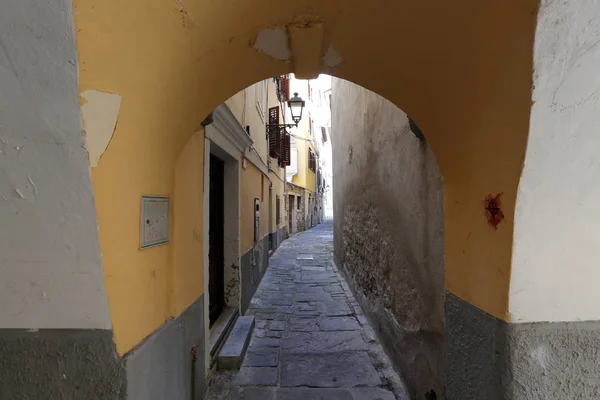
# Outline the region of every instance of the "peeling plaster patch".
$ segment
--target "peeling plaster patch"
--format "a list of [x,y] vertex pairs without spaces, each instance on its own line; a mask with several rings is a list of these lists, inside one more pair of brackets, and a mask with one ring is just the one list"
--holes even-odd
[[260,31],[253,47],[258,50],[277,60],[285,61],[291,59],[291,50],[289,44],[289,37],[286,29],[281,27],[276,28],[267,28]]
[[330,44],[327,50],[327,51],[323,57],[323,62],[326,66],[330,67],[334,67],[342,63],[343,61],[342,57],[333,46],[333,45]]
[[86,146],[89,156],[89,162],[91,167],[96,167],[101,157],[106,150],[112,138],[116,125],[121,103],[121,96],[117,94],[107,93],[94,90],[89,90],[81,93],[81,97],[86,101],[82,102],[81,111],[86,134]]

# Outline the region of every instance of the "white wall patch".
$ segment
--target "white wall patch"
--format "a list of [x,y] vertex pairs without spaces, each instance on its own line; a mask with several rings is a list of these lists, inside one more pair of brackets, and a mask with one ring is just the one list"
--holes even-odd
[[81,97],[86,101],[81,107],[84,128],[86,132],[86,146],[89,156],[89,162],[91,167],[96,167],[101,157],[106,150],[112,138],[118,117],[121,103],[121,95],[103,92],[95,90],[89,90],[81,93]]
[[276,28],[268,28],[264,29],[259,32],[253,47],[258,50],[277,60],[285,61],[291,59],[291,50],[289,44],[289,38],[287,30],[281,27]]

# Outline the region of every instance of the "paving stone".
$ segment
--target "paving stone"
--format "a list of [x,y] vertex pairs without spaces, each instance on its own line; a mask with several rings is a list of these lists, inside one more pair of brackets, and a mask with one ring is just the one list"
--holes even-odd
[[[246,400],[277,400],[276,389],[271,387],[246,387],[242,388],[241,392],[235,400],[241,399]],[[231,400],[228,397],[227,400]]]
[[276,338],[264,337],[265,338],[255,337],[251,340],[250,345],[251,348],[264,347],[279,347],[280,345],[280,339]]
[[324,291],[322,287],[316,286],[310,286],[306,285],[298,284],[295,290],[297,294],[298,293],[323,293]]
[[272,320],[285,320],[289,317],[288,316],[287,314],[273,313],[266,313],[261,312],[257,313],[253,313],[257,319]]
[[308,265],[303,265],[301,268],[302,271],[317,271],[315,272],[326,271],[325,268],[326,267],[314,265],[306,266]]
[[266,337],[277,338],[281,338],[282,336],[282,332],[280,331],[270,331],[270,330],[266,332]]
[[281,345],[284,350],[292,350],[297,353],[312,353],[357,350],[362,350],[366,349],[366,344],[358,331],[321,332],[297,332],[285,331],[282,336],[282,340]]
[[[291,293],[281,294],[271,293],[266,296],[265,297],[265,306],[268,307],[272,305],[272,301],[280,300],[282,301],[289,300],[293,300],[293,294]],[[293,289],[287,289],[286,290],[290,291]]]
[[318,323],[319,328],[324,331],[343,331],[356,330],[360,329],[358,321],[353,317],[330,317],[326,318],[321,318]]
[[284,321],[280,321],[272,320],[270,324],[270,330],[275,331],[281,331],[285,330],[286,324],[286,322]]
[[294,314],[294,316],[301,317],[317,317],[320,315],[318,311],[315,308],[314,312],[313,310],[308,310],[296,311]]
[[317,311],[317,307],[312,305],[308,303],[298,303],[296,307],[297,311]]
[[255,321],[255,328],[260,329],[262,329],[266,328],[268,322],[267,320],[257,319]]
[[338,282],[338,278],[334,277],[330,277],[318,278],[310,276],[311,277],[303,277],[300,281],[300,283],[334,283]]
[[323,288],[326,292],[335,293],[344,293],[344,292],[342,288],[339,284],[335,284],[333,285],[328,285]]
[[267,330],[265,329],[259,329],[255,328],[253,332],[254,337],[261,338],[267,337]]
[[395,395],[391,392],[382,388],[354,388],[349,390],[352,400],[396,400]]
[[372,387],[381,385],[381,380],[374,367],[371,360],[366,352],[336,352],[321,354],[296,354],[284,353],[282,361],[282,387],[308,386],[313,387]]
[[243,386],[253,385],[254,386],[273,386],[278,384],[278,367],[249,367],[243,366],[240,370],[235,379],[235,384]]
[[309,318],[302,318],[294,317],[290,319],[288,325],[288,330],[293,331],[314,332],[319,330],[317,323],[317,317]]
[[291,306],[293,302],[291,298],[289,299],[275,299],[271,300],[271,304],[281,306]]
[[318,304],[317,309],[322,315],[331,317],[338,316],[348,316],[353,315],[353,311],[345,302],[341,301],[333,301],[329,302],[322,302]]
[[279,360],[279,350],[276,348],[264,347],[266,348],[253,348],[248,350],[246,354],[243,366],[256,367],[277,367]]
[[307,302],[312,301],[332,301],[332,298],[330,294],[325,292],[321,290],[320,292],[310,293],[298,293],[294,296],[294,300],[297,302],[301,302],[303,301]]
[[279,400],[353,400],[352,395],[349,390],[345,389],[325,388],[282,388],[276,390],[276,399]]

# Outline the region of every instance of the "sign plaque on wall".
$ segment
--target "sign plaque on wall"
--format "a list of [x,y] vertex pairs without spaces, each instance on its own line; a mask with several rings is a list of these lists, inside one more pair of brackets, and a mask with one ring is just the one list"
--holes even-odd
[[141,205],[141,215],[140,248],[142,249],[155,246],[169,242],[170,226],[170,198],[167,196],[142,196]]

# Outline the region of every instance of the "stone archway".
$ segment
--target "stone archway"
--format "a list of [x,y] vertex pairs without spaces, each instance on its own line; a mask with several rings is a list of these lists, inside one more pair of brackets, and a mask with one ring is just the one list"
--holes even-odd
[[[228,1],[209,5],[200,1],[140,8],[138,3],[105,2],[101,5],[88,0],[75,1],[78,50],[81,64],[80,91],[94,90],[119,94],[123,99],[112,139],[98,166],[92,170],[102,235],[113,236],[119,228],[107,221],[131,219],[130,207],[139,192],[156,188],[167,189],[171,184],[170,172],[179,150],[209,112],[224,99],[261,78],[294,71],[301,77],[310,77],[322,72],[353,81],[386,97],[407,112],[426,133],[438,159],[446,182],[446,244],[447,284],[451,292],[495,316],[504,318],[506,314],[515,197],[526,144],[530,103],[531,52],[537,3],[531,0],[515,6],[499,1],[484,3],[471,0],[433,6],[414,2],[363,2],[345,3],[308,1],[287,6],[274,1],[248,3],[233,7]],[[484,201],[488,195],[502,193],[505,221],[499,230],[491,229],[485,218]],[[135,263],[138,256],[106,246],[103,250],[107,270],[126,259]],[[272,43],[254,45],[265,29],[280,30]],[[127,189],[119,199],[109,194],[121,189]],[[119,332],[118,313],[113,312],[113,320]],[[129,169],[129,177],[120,172]]]
[[[301,77],[311,77],[323,72],[354,82],[382,95],[407,112],[427,134],[446,181],[445,219],[447,288],[450,293],[496,318],[507,319],[507,312],[515,201],[527,138],[531,95],[532,49],[537,2],[532,0],[511,4],[498,0],[487,2],[472,0],[438,4],[410,1],[307,1],[284,4],[278,1],[240,2],[175,1],[162,3],[76,0],[74,4],[81,104],[92,112],[83,122],[98,162],[91,170],[94,199],[89,194],[88,167],[83,156],[59,167],[83,182],[85,196],[78,199],[89,208],[95,200],[112,326],[119,355],[125,354],[168,319],[176,315],[203,292],[201,283],[184,288],[172,287],[166,266],[171,262],[168,250],[157,250],[150,254],[137,251],[139,196],[145,193],[169,193],[174,191],[174,171],[179,154],[193,134],[203,137],[202,120],[214,107],[239,90],[260,79],[293,71]],[[504,222],[494,230],[485,218],[485,198],[502,193]],[[47,51],[68,47],[70,31],[56,31],[56,41],[48,44]],[[274,44],[256,47],[257,39],[264,30],[281,31]],[[57,21],[70,20],[67,2],[62,2],[48,12]],[[95,301],[92,308],[101,310],[97,323],[79,325],[108,328],[105,306]],[[93,247],[94,273],[101,275],[95,232],[85,238]],[[107,107],[112,109],[113,125],[99,117]],[[21,319],[7,318],[7,326],[21,326]],[[68,87],[75,85],[75,70],[69,72]],[[169,295],[181,289],[181,305]],[[70,112],[74,116],[74,93],[70,93]],[[24,18],[27,9],[8,14]],[[63,57],[75,64],[73,51]],[[78,200],[56,197],[66,204]],[[62,313],[81,311],[69,306]],[[49,115],[44,107],[39,107],[41,116]],[[82,300],[71,295],[71,304]],[[79,122],[73,117],[71,129]],[[97,291],[103,297],[102,284]]]

